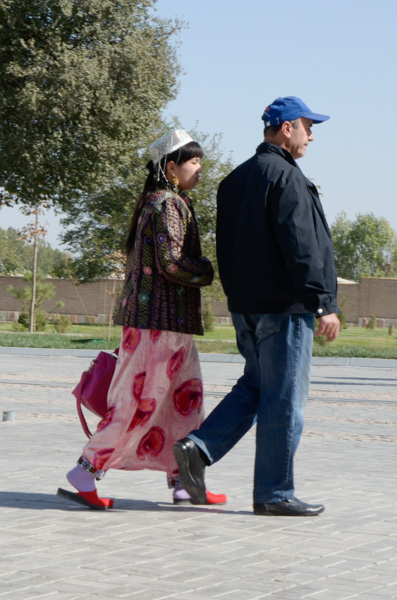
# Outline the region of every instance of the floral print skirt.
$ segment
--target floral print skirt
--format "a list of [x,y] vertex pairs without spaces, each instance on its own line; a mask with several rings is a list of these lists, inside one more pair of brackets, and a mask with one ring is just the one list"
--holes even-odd
[[204,417],[202,380],[198,354],[192,335],[160,330],[142,330],[124,326],[117,364],[108,395],[108,413],[99,423],[96,431],[83,450],[83,458],[100,472],[111,468],[129,470],[152,469],[166,472],[172,487],[172,480],[178,477],[178,467],[173,455],[173,446],[176,441],[186,436],[190,431],[199,427]]

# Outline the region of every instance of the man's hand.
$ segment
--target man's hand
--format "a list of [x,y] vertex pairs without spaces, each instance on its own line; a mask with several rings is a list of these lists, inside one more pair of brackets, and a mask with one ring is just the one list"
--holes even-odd
[[340,326],[340,322],[335,312],[334,313],[318,318],[318,328],[315,334],[316,337],[322,335],[326,336],[328,342],[332,342],[339,334]]

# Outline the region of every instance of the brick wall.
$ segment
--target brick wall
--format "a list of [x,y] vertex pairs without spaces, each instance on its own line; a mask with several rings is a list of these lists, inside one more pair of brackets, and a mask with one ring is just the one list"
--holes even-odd
[[346,322],[351,323],[358,323],[358,320],[361,315],[361,309],[360,284],[344,284],[338,283],[338,305],[344,312],[346,316]]
[[[51,300],[44,301],[42,306],[45,311],[51,314],[69,314],[74,322],[107,322],[114,288],[114,280],[104,280],[77,285],[69,280],[47,278],[45,283],[51,283],[55,289],[55,294]],[[21,277],[0,276],[0,313],[4,320],[11,321],[18,319],[21,308],[21,302],[8,291],[10,284],[16,288],[22,288],[30,284]],[[122,281],[116,281],[116,294],[121,289]],[[56,306],[58,301],[62,301],[65,305],[61,307]]]
[[[375,314],[378,319],[378,325],[388,326],[390,322],[397,326],[397,278],[363,278],[360,284],[350,284],[338,283],[338,302],[344,309],[347,323],[364,324],[371,314]],[[75,322],[106,322],[109,314],[114,284],[114,280],[103,280],[95,282],[77,285],[69,280],[55,279],[45,279],[55,287],[55,294],[52,299],[43,303],[44,310],[50,314],[57,313],[70,315]],[[10,285],[21,288],[29,284],[22,277],[0,276],[0,314],[4,320],[11,321],[17,320],[21,309],[21,303],[6,290]],[[230,315],[225,302],[212,302],[213,312],[218,322],[230,322]],[[120,291],[123,281],[116,281],[116,294]],[[63,307],[57,307],[57,301],[65,302]]]
[[[338,283],[338,305],[344,310],[346,317],[346,322],[358,325],[365,325],[370,315],[375,314],[378,320],[378,326],[387,326],[391,323],[397,327],[397,278],[372,278],[363,278],[360,284],[356,283]],[[213,302],[212,306],[214,314],[218,322],[222,322],[225,318],[230,317],[227,307],[226,301],[222,302]]]

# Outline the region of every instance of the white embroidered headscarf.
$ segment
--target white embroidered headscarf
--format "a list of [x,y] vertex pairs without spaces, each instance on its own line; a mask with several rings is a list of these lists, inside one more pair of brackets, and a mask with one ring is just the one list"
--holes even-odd
[[165,178],[165,176],[160,163],[163,158],[177,150],[193,140],[189,134],[182,129],[174,129],[151,144],[149,148],[149,153],[154,166],[158,179],[161,172]]

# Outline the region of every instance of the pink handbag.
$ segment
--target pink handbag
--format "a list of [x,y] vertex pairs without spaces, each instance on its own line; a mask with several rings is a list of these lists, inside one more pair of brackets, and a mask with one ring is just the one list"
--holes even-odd
[[107,402],[107,396],[111,381],[114,373],[117,360],[118,348],[112,353],[104,352],[100,352],[96,359],[93,360],[88,370],[83,372],[79,383],[72,392],[76,399],[77,411],[84,431],[88,438],[92,436],[82,410],[82,405],[93,413],[102,418],[106,415],[108,409]]

